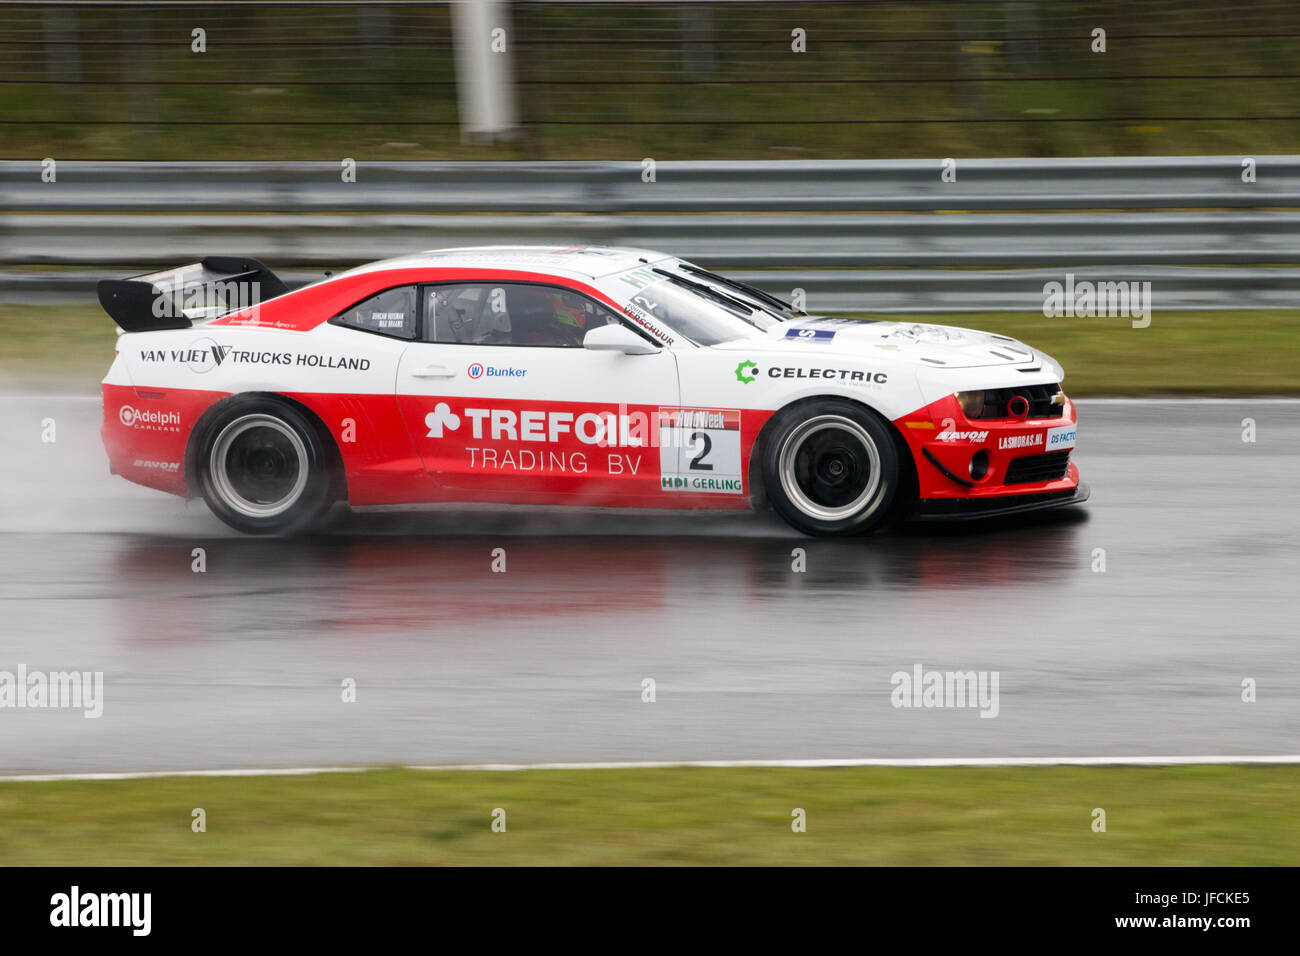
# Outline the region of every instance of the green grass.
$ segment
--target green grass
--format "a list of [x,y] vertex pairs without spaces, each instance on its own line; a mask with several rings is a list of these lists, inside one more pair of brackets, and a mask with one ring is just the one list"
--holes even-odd
[[[1300,361],[1296,361],[1296,342],[1300,332],[1300,311],[1273,310],[1229,312],[1156,312],[1148,329],[1133,329],[1127,319],[1050,319],[1031,313],[872,315],[901,321],[945,323],[1011,335],[1051,354],[1065,366],[1067,392],[1075,397],[1095,395],[1300,395]],[[0,382],[94,390],[111,362],[114,340],[113,323],[96,306],[5,306],[0,306]]]
[[0,305],[0,381],[28,385],[46,383],[79,388],[85,391],[94,390],[113,360],[116,336],[113,321],[96,305]]
[[[691,768],[507,772],[387,770],[285,777],[176,777],[145,780],[0,784],[0,858],[8,865],[264,865],[581,864],[1176,865],[1292,865],[1300,855],[1300,766],[1168,768],[853,768],[819,769]],[[207,832],[191,832],[192,809],[206,810]],[[791,832],[792,809],[807,813],[807,833]],[[1106,810],[1107,833],[1092,832],[1093,808]],[[493,809],[506,810],[506,833],[491,831]]]
[[1073,397],[1105,395],[1283,395],[1300,393],[1300,364],[1296,350],[1300,335],[1300,311],[1276,310],[1221,312],[1156,312],[1147,328],[1135,329],[1128,318],[1046,318],[1036,313],[1017,313],[894,315],[875,313],[870,317],[903,321],[948,324],[1011,336],[1051,355],[1065,367],[1066,392]]
[[[309,10],[262,7],[193,13],[179,8],[138,11],[110,6],[60,11],[58,33],[35,10],[0,9],[0,31],[28,38],[21,81],[0,86],[7,156],[34,159],[355,159],[366,161],[417,159],[735,159],[1159,155],[1250,155],[1295,152],[1300,133],[1293,109],[1300,83],[1292,74],[1295,13],[1273,0],[1240,0],[1232,6],[1234,31],[1206,30],[1222,16],[1222,2],[1185,0],[1176,12],[1141,4],[1111,5],[1110,16],[1045,1],[1034,4],[896,4],[610,5],[596,15],[583,6],[516,4],[510,9],[516,93],[525,136],[498,144],[463,142],[459,128],[451,13],[445,6]],[[1094,55],[1088,40],[1094,14],[1110,28],[1111,50]],[[191,52],[189,30],[201,21],[211,33],[206,53]],[[808,30],[807,53],[790,51],[792,25]]]

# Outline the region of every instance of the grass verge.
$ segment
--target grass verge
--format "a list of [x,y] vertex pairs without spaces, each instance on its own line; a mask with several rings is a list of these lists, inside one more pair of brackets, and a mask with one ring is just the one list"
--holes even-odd
[[1133,328],[1128,318],[1046,318],[1036,313],[874,314],[870,318],[953,325],[1011,336],[1051,355],[1065,367],[1066,391],[1073,397],[1105,395],[1279,395],[1300,393],[1300,365],[1295,356],[1295,345],[1300,329],[1300,310],[1245,310],[1230,312],[1157,312],[1148,328]]
[[[694,864],[1057,865],[1292,865],[1300,853],[1300,767],[1191,766],[1162,768],[1098,767],[990,768],[688,768],[496,772],[387,770],[278,777],[177,777],[119,781],[0,783],[0,857],[9,865],[530,865]],[[205,809],[207,832],[191,832],[192,810]],[[806,810],[807,832],[792,833],[792,810]],[[490,829],[495,807],[506,811],[506,833]],[[1092,831],[1094,808],[1106,810],[1106,833]]]
[[[1300,395],[1300,363],[1294,358],[1300,310],[1156,313],[1149,328],[1133,329],[1127,319],[1049,319],[1033,313],[873,314],[872,318],[950,324],[1010,335],[1053,355],[1066,369],[1067,392],[1074,397],[1094,395]],[[111,362],[114,344],[113,324],[97,307],[58,305],[24,306],[0,305],[0,378],[31,387],[51,384],[93,392]]]

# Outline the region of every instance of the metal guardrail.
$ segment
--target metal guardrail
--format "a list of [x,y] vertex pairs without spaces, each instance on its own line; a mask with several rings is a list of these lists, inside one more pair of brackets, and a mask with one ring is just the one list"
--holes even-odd
[[658,163],[652,183],[644,181],[642,163],[442,163],[358,164],[355,182],[343,182],[340,163],[58,163],[55,183],[42,182],[39,162],[0,162],[0,297],[8,301],[84,295],[99,275],[150,268],[218,252],[262,257],[288,277],[439,246],[503,243],[635,244],[679,254],[785,292],[801,286],[813,310],[935,310],[1040,309],[1043,284],[1073,271],[1081,279],[1150,281],[1159,308],[1283,308],[1300,302],[1300,156],[1256,157],[1255,183],[1242,182],[1242,157],[958,160],[955,182],[943,182],[941,160]]

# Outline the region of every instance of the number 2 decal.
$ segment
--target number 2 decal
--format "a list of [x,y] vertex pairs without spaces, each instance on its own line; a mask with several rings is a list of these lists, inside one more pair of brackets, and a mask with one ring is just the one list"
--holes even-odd
[[659,408],[660,444],[660,491],[673,493],[744,495],[745,479],[742,468],[741,413],[738,409],[722,409],[696,406],[686,407],[669,407]]
[[712,450],[713,442],[709,434],[701,431],[694,431],[690,439],[692,446],[702,442],[702,449],[691,461],[688,467],[692,470],[713,470],[713,464],[704,462],[704,460]]

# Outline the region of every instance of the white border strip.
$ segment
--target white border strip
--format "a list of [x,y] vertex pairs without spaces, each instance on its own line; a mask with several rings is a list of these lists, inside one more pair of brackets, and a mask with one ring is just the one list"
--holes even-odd
[[[1300,754],[1287,755],[1199,755],[1010,757],[878,758],[843,758],[764,760],[583,762],[416,765],[399,765],[397,769],[433,772],[469,771],[492,772],[511,772],[541,770],[604,770],[692,768],[815,768],[894,767],[898,768],[975,767],[1124,766],[1259,765],[1300,764]],[[11,775],[0,776],[0,782],[48,782],[150,779],[168,777],[294,776],[334,773],[362,773],[393,768],[381,765],[372,767],[340,767],[336,766],[262,769],[252,768],[235,769]]]
[[86,394],[39,393],[0,393],[0,400],[45,401],[91,401],[98,402],[102,401],[102,395]]

